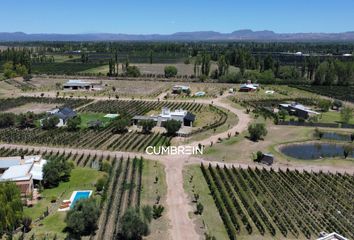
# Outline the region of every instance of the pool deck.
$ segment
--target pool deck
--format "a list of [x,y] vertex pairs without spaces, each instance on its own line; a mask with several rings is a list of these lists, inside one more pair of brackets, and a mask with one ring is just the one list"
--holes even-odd
[[89,194],[88,198],[91,197],[93,191],[91,190],[77,190],[79,191],[74,191],[71,195],[71,196],[69,200],[64,200],[61,202],[65,203],[69,202],[71,203],[67,206],[69,207],[64,208],[60,208],[57,210],[61,212],[68,211],[69,211],[74,200],[77,193],[80,192],[89,192]]

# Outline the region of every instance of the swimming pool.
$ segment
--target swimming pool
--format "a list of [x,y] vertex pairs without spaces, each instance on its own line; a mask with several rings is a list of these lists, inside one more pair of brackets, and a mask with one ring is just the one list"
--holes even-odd
[[70,208],[73,208],[76,202],[81,199],[86,199],[90,197],[92,193],[92,191],[90,190],[85,190],[83,191],[77,191],[73,192],[73,193],[70,199],[71,201]]

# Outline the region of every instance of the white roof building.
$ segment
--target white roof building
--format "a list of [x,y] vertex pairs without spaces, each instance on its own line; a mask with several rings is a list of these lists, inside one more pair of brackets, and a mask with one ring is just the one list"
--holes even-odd
[[319,240],[348,240],[350,239],[346,238],[343,236],[337,233],[333,232],[328,234],[325,232],[321,232],[320,235],[320,237],[316,239]]
[[13,164],[7,168],[4,172],[0,177],[0,181],[24,181],[29,180],[32,178],[39,181],[43,180],[43,166],[48,162],[41,157],[43,156],[37,155],[33,156],[15,157],[0,159],[0,166],[3,161],[6,163],[8,163],[10,159]]

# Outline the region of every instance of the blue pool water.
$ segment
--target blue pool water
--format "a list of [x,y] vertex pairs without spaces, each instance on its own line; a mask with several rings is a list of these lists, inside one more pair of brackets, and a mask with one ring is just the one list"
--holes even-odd
[[70,208],[73,208],[76,202],[81,199],[85,199],[89,198],[90,194],[90,192],[88,191],[77,191],[75,195],[71,205]]

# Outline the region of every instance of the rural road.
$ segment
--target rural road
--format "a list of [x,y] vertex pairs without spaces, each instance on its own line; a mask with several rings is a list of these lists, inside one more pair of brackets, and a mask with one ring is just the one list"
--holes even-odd
[[[167,192],[166,201],[167,214],[170,224],[169,235],[174,240],[198,240],[203,238],[197,233],[195,224],[188,214],[193,211],[190,199],[184,190],[183,183],[183,168],[189,164],[210,164],[214,165],[218,164],[222,166],[236,166],[244,168],[253,167],[265,167],[256,163],[245,164],[212,162],[205,160],[201,157],[197,157],[190,155],[175,155],[171,156],[161,155],[148,155],[144,153],[128,152],[110,151],[87,149],[80,149],[61,147],[49,147],[9,144],[0,144],[0,147],[28,149],[34,149],[42,152],[47,151],[63,151],[82,154],[94,154],[108,156],[115,156],[132,157],[137,155],[152,160],[156,160],[164,164],[166,173]],[[224,99],[229,95],[225,95],[214,99],[205,99],[189,100],[192,102],[210,104],[212,100],[214,105],[226,109],[238,116],[238,122],[228,130],[224,132],[212,135],[201,141],[192,142],[187,146],[196,146],[199,144],[209,146],[211,142],[216,143],[219,138],[227,138],[229,134],[234,135],[236,131],[240,133],[246,130],[252,120],[250,116],[241,110],[234,107],[227,103]],[[292,166],[281,163],[276,163],[271,167],[276,170],[280,169],[284,170],[289,169],[294,170],[296,169],[300,171],[305,170],[309,171],[340,172],[354,173],[354,169],[350,168],[346,168],[322,166],[317,165],[313,166],[306,165],[302,166]],[[93,99],[98,100],[109,99],[100,97]],[[148,101],[157,101],[153,99],[142,99]],[[186,100],[172,100],[175,101],[181,101],[186,102]]]

